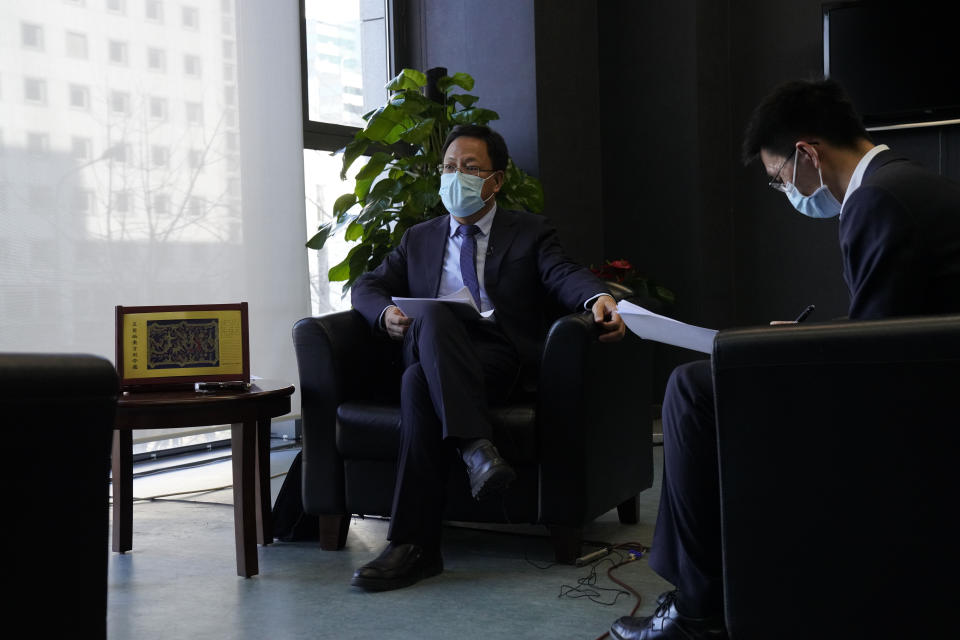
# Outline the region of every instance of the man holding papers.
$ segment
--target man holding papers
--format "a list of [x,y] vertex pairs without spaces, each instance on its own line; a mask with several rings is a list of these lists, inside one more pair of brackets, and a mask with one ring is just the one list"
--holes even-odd
[[[602,340],[620,340],[625,330],[614,301],[601,281],[585,268],[570,261],[561,248],[555,231],[541,215],[496,209],[495,196],[502,186],[509,153],[501,136],[484,126],[457,126],[447,138],[442,153],[440,198],[450,214],[413,226],[378,268],[358,279],[352,289],[352,304],[375,329],[403,342],[404,371],[401,389],[401,443],[388,546],[377,558],[356,571],[351,584],[370,591],[397,589],[442,572],[441,526],[447,473],[467,473],[474,497],[480,499],[503,490],[516,475],[492,444],[487,406],[502,402],[537,368],[546,329],[545,304],[549,299],[570,310],[592,309]],[[425,303],[424,299],[447,298],[461,299]],[[400,309],[418,309],[412,317]]]
[[[851,297],[848,316],[853,319],[960,312],[960,186],[898,157],[884,145],[874,146],[843,90],[833,80],[790,82],[778,88],[756,108],[748,126],[743,146],[744,162],[762,161],[771,187],[784,193],[797,212],[816,219],[840,216],[839,231],[844,273]],[[698,639],[724,640],[719,479],[712,375],[709,360],[678,366],[669,379],[663,405],[664,474],[660,507],[649,565],[678,589],[662,596],[652,617],[622,617],[614,623],[609,633],[617,640]],[[811,637],[832,637],[830,629],[818,629],[815,606],[808,621],[784,620],[784,626],[809,625]],[[843,607],[842,593],[831,606]]]

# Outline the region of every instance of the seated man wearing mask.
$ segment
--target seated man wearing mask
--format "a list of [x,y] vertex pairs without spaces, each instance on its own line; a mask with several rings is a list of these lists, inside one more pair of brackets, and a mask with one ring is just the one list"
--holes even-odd
[[[605,286],[589,270],[570,261],[561,249],[556,232],[542,215],[497,209],[495,197],[504,182],[509,153],[502,137],[485,126],[465,125],[456,127],[447,137],[442,152],[440,197],[449,214],[408,228],[399,245],[377,269],[359,278],[352,287],[352,304],[375,329],[403,342],[404,371],[401,386],[401,438],[396,485],[387,547],[377,558],[355,571],[351,584],[371,592],[401,588],[442,572],[441,524],[448,473],[467,473],[474,498],[479,499],[502,490],[515,478],[515,472],[493,447],[487,406],[506,401],[522,375],[537,368],[545,334],[545,302],[550,298],[570,310],[591,309],[603,340],[620,340],[625,327]],[[495,311],[489,318],[459,319],[446,304],[434,304],[419,317],[408,318],[392,302],[392,296],[431,298],[451,294],[466,285],[481,311]]]
[[[790,82],[779,87],[756,108],[747,127],[743,148],[745,165],[760,158],[773,188],[784,193],[797,211],[812,218],[839,217],[839,234],[844,276],[850,292],[849,318],[854,319],[960,312],[960,186],[905,160],[883,145],[874,146],[841,87],[831,80]],[[662,409],[664,465],[661,500],[649,565],[678,589],[661,596],[657,610],[652,617],[622,617],[613,624],[610,634],[616,640],[697,639],[724,640],[719,476],[711,362],[699,361],[678,367],[669,379]],[[811,616],[812,636],[817,636],[815,611]]]

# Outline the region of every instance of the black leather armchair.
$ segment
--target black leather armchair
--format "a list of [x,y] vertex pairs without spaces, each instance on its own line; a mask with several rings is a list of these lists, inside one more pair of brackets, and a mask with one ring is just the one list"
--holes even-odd
[[96,356],[0,353],[0,411],[11,454],[5,461],[13,482],[6,526],[17,543],[8,553],[13,569],[5,573],[9,588],[8,627],[26,629],[30,636],[106,638],[109,478],[113,425],[118,393],[118,378],[112,363]]
[[[637,522],[637,494],[652,485],[651,384],[651,345],[629,334],[621,343],[600,344],[590,314],[570,314],[555,321],[547,335],[537,390],[494,410],[494,443],[519,474],[501,500],[475,501],[470,495],[466,474],[451,474],[445,517],[450,521],[533,523],[545,524],[552,532],[558,561],[570,562],[580,554],[582,526],[616,506],[622,522]],[[303,431],[303,499],[305,512],[319,516],[321,547],[338,550],[344,546],[351,514],[390,516],[394,489],[399,438],[399,385],[401,370],[399,344],[374,334],[358,312],[349,311],[302,319],[293,328],[302,397]]]
[[811,638],[932,638],[955,625],[960,528],[956,523],[960,457],[960,315],[722,331],[717,335],[713,359],[721,482],[724,585],[727,627],[733,640]]

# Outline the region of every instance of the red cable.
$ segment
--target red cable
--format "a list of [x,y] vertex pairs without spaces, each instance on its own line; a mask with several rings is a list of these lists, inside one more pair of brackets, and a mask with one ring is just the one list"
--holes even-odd
[[[624,548],[630,548],[634,552],[629,554],[627,559],[611,566],[607,571],[607,575],[609,579],[627,590],[636,597],[636,604],[628,615],[632,617],[639,608],[642,600],[641,595],[632,587],[612,575],[613,570],[640,558],[649,548],[645,546],[634,543],[624,543],[613,547],[613,549]],[[594,640],[602,640],[610,635],[608,630]],[[636,553],[632,547],[639,547],[640,552]]]

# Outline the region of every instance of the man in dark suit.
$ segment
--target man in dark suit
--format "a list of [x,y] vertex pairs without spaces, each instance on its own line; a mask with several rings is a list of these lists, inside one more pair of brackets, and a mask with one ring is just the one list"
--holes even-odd
[[[833,80],[791,82],[779,87],[755,109],[744,137],[743,158],[747,165],[759,157],[774,189],[783,192],[798,211],[816,219],[840,215],[839,232],[844,274],[850,293],[849,318],[854,319],[960,312],[960,186],[894,155],[885,145],[873,145],[843,90]],[[678,366],[669,379],[662,409],[664,440],[664,474],[660,506],[649,565],[678,589],[663,595],[653,617],[621,617],[610,630],[616,640],[697,639],[724,640],[719,481],[712,375],[709,360]],[[813,632],[816,636],[816,613],[812,613]]]
[[[355,571],[351,584],[370,591],[396,589],[441,572],[440,538],[447,473],[467,473],[474,497],[480,499],[503,490],[515,477],[515,472],[492,445],[488,405],[504,402],[522,379],[537,367],[546,328],[545,305],[550,299],[568,309],[591,309],[603,340],[618,340],[624,336],[624,325],[605,286],[589,270],[570,261],[562,251],[555,231],[541,215],[497,209],[495,198],[503,183],[509,155],[502,136],[484,126],[458,126],[449,134],[442,151],[440,198],[450,214],[413,226],[377,269],[357,279],[352,289],[352,303],[375,329],[403,342],[404,371],[401,386],[401,446],[388,546],[376,559]],[[465,287],[485,317],[463,317],[449,304],[433,303],[418,317],[408,317],[392,302],[392,297],[432,298],[448,295]]]

